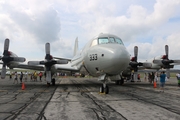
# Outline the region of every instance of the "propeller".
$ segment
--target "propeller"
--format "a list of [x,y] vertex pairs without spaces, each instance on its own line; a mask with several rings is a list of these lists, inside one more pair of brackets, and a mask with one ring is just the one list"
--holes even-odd
[[30,61],[29,60],[28,65],[34,65],[32,66],[37,65],[44,65],[45,67],[46,77],[46,81],[51,82],[52,75],[51,71],[51,67],[55,64],[66,64],[69,62],[66,60],[54,60],[52,56],[50,54],[50,43],[46,43],[45,46],[45,54],[46,52],[45,60],[43,61]]
[[4,45],[4,49],[3,56],[0,56],[0,60],[4,61],[3,62],[1,74],[1,78],[4,79],[6,75],[6,67],[9,63],[13,61],[16,62],[24,62],[25,60],[25,58],[21,57],[19,57],[11,55],[11,52],[7,51],[9,50],[9,42],[10,42],[8,38],[6,39],[5,40]]
[[155,60],[153,60],[153,63],[157,64],[161,66],[162,66],[162,68],[166,69],[166,74],[169,79],[170,76],[170,68],[173,68],[175,66],[170,63],[180,63],[180,60],[173,60],[169,59],[169,49],[168,45],[165,45],[165,55],[162,56],[161,59]]
[[136,45],[134,48],[134,57],[132,57],[131,62],[129,64],[134,72],[134,77],[133,75],[134,79],[137,79],[137,76],[138,66],[142,66],[144,64],[140,62],[137,62],[138,56],[138,48]]
[[144,64],[140,62],[137,62],[138,56],[138,47],[136,45],[134,48],[134,57],[132,57],[131,62],[129,64],[134,71],[137,72],[138,70],[138,66],[142,66]]
[[146,68],[151,68],[152,66],[152,64],[148,62],[138,62],[138,48],[136,45],[134,48],[134,57],[132,57],[131,62],[128,64],[132,67],[131,68],[134,72],[134,79],[138,79],[137,78],[138,67],[142,66]]

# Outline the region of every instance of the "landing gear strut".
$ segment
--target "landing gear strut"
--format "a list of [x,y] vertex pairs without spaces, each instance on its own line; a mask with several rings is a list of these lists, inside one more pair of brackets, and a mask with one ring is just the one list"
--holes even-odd
[[106,79],[105,81],[104,79],[103,84],[100,88],[100,93],[103,93],[108,94],[109,92],[109,88],[106,84]]

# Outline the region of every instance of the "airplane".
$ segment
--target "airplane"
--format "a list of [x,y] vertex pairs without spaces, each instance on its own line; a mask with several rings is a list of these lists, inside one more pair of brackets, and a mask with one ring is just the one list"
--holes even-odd
[[[73,71],[80,71],[83,66],[89,74],[95,77],[98,77],[98,80],[102,82],[99,92],[108,94],[109,92],[109,88],[107,84],[109,80],[114,81],[118,84],[122,85],[124,82],[123,76],[128,73],[129,67],[131,71],[132,70],[136,70],[134,71],[137,72],[139,68],[156,68],[153,66],[157,66],[163,64],[162,59],[155,59],[154,61],[138,62],[137,63],[138,48],[139,47],[135,46],[134,51],[134,57],[132,57],[130,61],[130,55],[123,43],[123,41],[118,37],[114,35],[110,34],[104,34],[102,33],[90,40],[84,47],[80,52],[78,49],[78,39],[76,38],[75,42],[74,51],[74,55],[72,59],[70,59],[54,57],[50,54],[50,43],[46,43],[45,46],[45,54],[46,52],[45,60],[41,61],[30,61],[29,60],[28,65],[19,64],[12,66],[10,63],[9,67],[14,68],[12,67],[39,70],[44,70],[46,74],[46,81],[49,86],[51,81],[52,83],[52,76],[57,72],[62,70]],[[164,61],[168,61],[168,54],[166,51],[166,60],[163,59]],[[161,60],[161,64],[156,61]],[[55,84],[55,81],[53,81],[53,84]],[[172,62],[176,62],[178,61],[174,61]],[[3,62],[6,63],[6,61]]]
[[[110,34],[99,34],[99,35],[90,40],[81,51],[78,51],[78,42],[77,37],[75,41],[74,52],[74,56],[71,60],[67,59],[69,61],[68,64],[62,65],[58,65],[54,66],[54,70],[79,71],[80,71],[83,66],[86,70],[91,76],[98,77],[98,80],[102,82],[103,83],[101,87],[100,88],[100,93],[106,92],[104,93],[108,94],[109,92],[109,87],[105,84],[109,81],[107,80],[115,81],[116,84],[118,84],[122,85],[124,82],[124,77],[131,76],[129,73],[130,70],[134,70],[137,74],[138,68],[142,69],[149,68],[153,67],[151,62],[137,62],[138,51],[138,47],[136,45],[134,48],[134,57],[131,58],[131,61],[130,59],[130,55],[126,48],[125,47],[122,40],[118,37],[114,35]],[[38,63],[38,61],[29,61],[28,64],[31,65],[37,65],[33,63]],[[53,58],[60,59],[64,59],[66,58],[61,58],[55,57]],[[136,74],[134,74],[134,78],[135,76]]]

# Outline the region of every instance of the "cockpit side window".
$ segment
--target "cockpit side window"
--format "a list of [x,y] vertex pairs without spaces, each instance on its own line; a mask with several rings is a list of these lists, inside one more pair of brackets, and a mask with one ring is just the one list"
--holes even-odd
[[103,37],[105,38],[98,38],[99,45],[100,44],[104,44],[109,43],[108,37]]
[[98,43],[97,44],[97,39],[96,39],[92,41],[91,47],[97,45]]
[[124,45],[121,39],[117,38],[115,38],[116,42],[119,44],[120,44]]
[[109,39],[111,43],[115,43],[115,39],[112,37],[109,38]]

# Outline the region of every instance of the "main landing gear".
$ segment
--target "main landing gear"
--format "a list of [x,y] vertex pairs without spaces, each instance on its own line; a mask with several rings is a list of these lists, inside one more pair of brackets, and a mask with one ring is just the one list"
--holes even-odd
[[124,83],[124,79],[122,78],[121,80],[117,80],[115,81],[116,85],[123,85]]
[[[54,77],[51,81],[52,85],[55,86],[55,79]],[[47,82],[47,86],[50,86],[50,84],[51,83]]]

